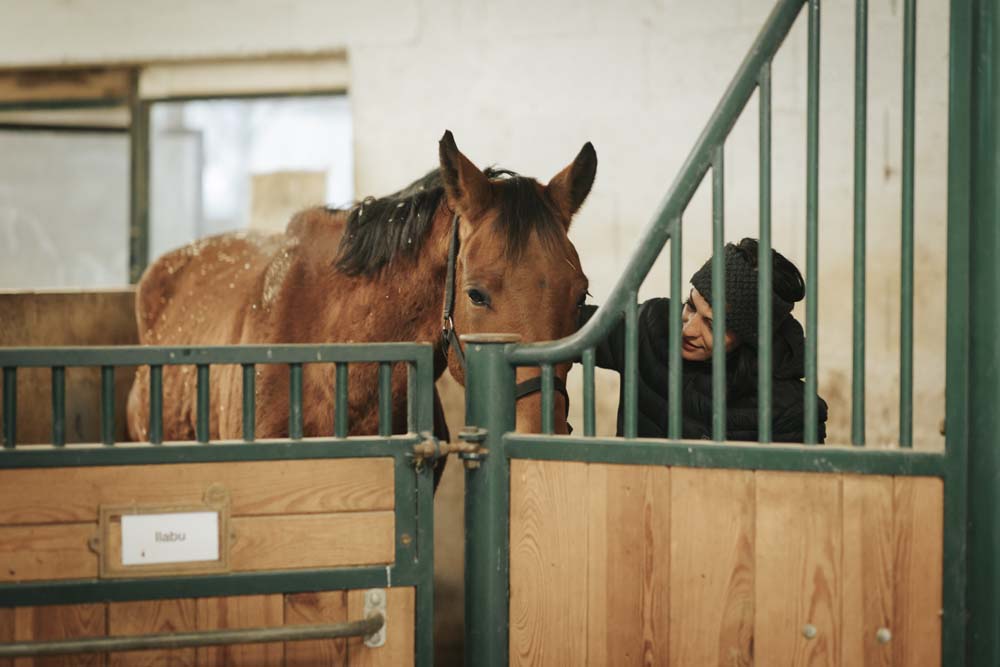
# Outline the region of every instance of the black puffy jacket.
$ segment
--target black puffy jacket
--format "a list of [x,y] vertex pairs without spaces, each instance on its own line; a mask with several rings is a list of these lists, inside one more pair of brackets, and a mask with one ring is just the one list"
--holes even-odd
[[[668,433],[669,299],[657,297],[641,304],[638,316],[637,432],[639,437],[666,438]],[[804,438],[804,334],[800,324],[790,315],[775,330],[773,339],[772,440],[776,442],[802,442]],[[684,362],[682,373],[682,438],[687,439],[712,439],[712,362]],[[758,437],[758,397],[754,380],[752,390],[741,393],[727,392],[726,440],[756,441]],[[623,372],[625,364],[625,328],[623,318],[596,350],[596,363],[600,367]],[[817,396],[818,442],[824,442],[826,435],[827,403]],[[620,436],[623,432],[624,388],[623,382],[619,400],[617,431]],[[596,312],[597,306],[585,306],[581,314],[580,326]],[[733,363],[727,363],[727,369],[732,370]]]

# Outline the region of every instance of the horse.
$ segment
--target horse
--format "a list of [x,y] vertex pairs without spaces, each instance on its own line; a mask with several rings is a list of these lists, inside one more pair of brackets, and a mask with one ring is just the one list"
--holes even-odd
[[[397,192],[379,199],[367,198],[348,209],[314,207],[295,214],[282,235],[235,232],[209,237],[165,254],[147,268],[137,287],[135,311],[142,345],[194,345],[401,342],[431,342],[435,353],[435,380],[447,369],[464,385],[462,350],[456,333],[516,333],[524,343],[557,339],[573,332],[589,286],[576,250],[567,235],[572,218],[587,197],[596,175],[597,153],[588,141],[573,161],[545,184],[503,169],[478,169],[458,148],[450,130],[439,141],[439,167]],[[197,375],[190,366],[165,366],[162,372],[162,433],[165,440],[193,440],[196,432]],[[210,368],[210,439],[240,439],[242,431],[242,377],[239,365]],[[288,437],[288,368],[264,363],[256,370],[256,437]],[[333,434],[335,383],[333,364],[308,364],[303,366],[302,432],[307,438]],[[376,433],[378,384],[375,364],[349,365],[349,426],[351,436]],[[128,399],[127,420],[132,439],[148,440],[149,369],[140,366]],[[516,404],[517,431],[538,433],[542,421],[537,368],[518,368],[516,379],[535,384]],[[406,432],[406,373],[392,373],[393,432]],[[567,433],[564,383],[570,364],[556,366],[555,432]],[[447,437],[439,398],[435,392],[435,431]],[[453,304],[442,307],[448,282],[455,286]]]

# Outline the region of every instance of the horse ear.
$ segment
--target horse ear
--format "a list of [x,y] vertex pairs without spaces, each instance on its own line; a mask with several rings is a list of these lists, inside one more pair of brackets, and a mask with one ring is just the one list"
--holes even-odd
[[583,203],[590,191],[596,175],[597,161],[596,151],[591,143],[587,141],[572,163],[551,179],[547,186],[549,194],[566,218],[567,223]]
[[484,173],[459,151],[451,131],[447,129],[439,143],[440,168],[447,197],[451,208],[468,221],[474,220],[490,206],[492,194],[489,180]]

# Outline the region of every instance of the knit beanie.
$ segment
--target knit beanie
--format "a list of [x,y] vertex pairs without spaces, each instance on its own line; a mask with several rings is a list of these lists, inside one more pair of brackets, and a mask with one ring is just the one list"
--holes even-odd
[[[755,239],[745,238],[739,244],[727,243],[723,255],[725,275],[726,328],[736,334],[741,341],[756,347],[758,340],[758,272],[757,265],[758,245]],[[776,328],[791,313],[794,303],[804,298],[804,283],[798,270],[790,261],[772,249],[772,317]],[[712,305],[712,259],[710,258],[692,277],[690,283]]]

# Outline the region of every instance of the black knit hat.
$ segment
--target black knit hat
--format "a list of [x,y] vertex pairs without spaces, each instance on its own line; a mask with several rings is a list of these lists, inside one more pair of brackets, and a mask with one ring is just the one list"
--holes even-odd
[[[738,244],[727,243],[724,249],[726,314],[725,318],[726,328],[736,334],[741,341],[756,347],[758,330],[758,244],[755,239],[745,238]],[[805,291],[803,278],[797,268],[786,258],[772,249],[772,314],[775,328],[791,313],[794,303],[804,298]],[[690,283],[712,305],[712,259],[710,258],[692,277]]]

